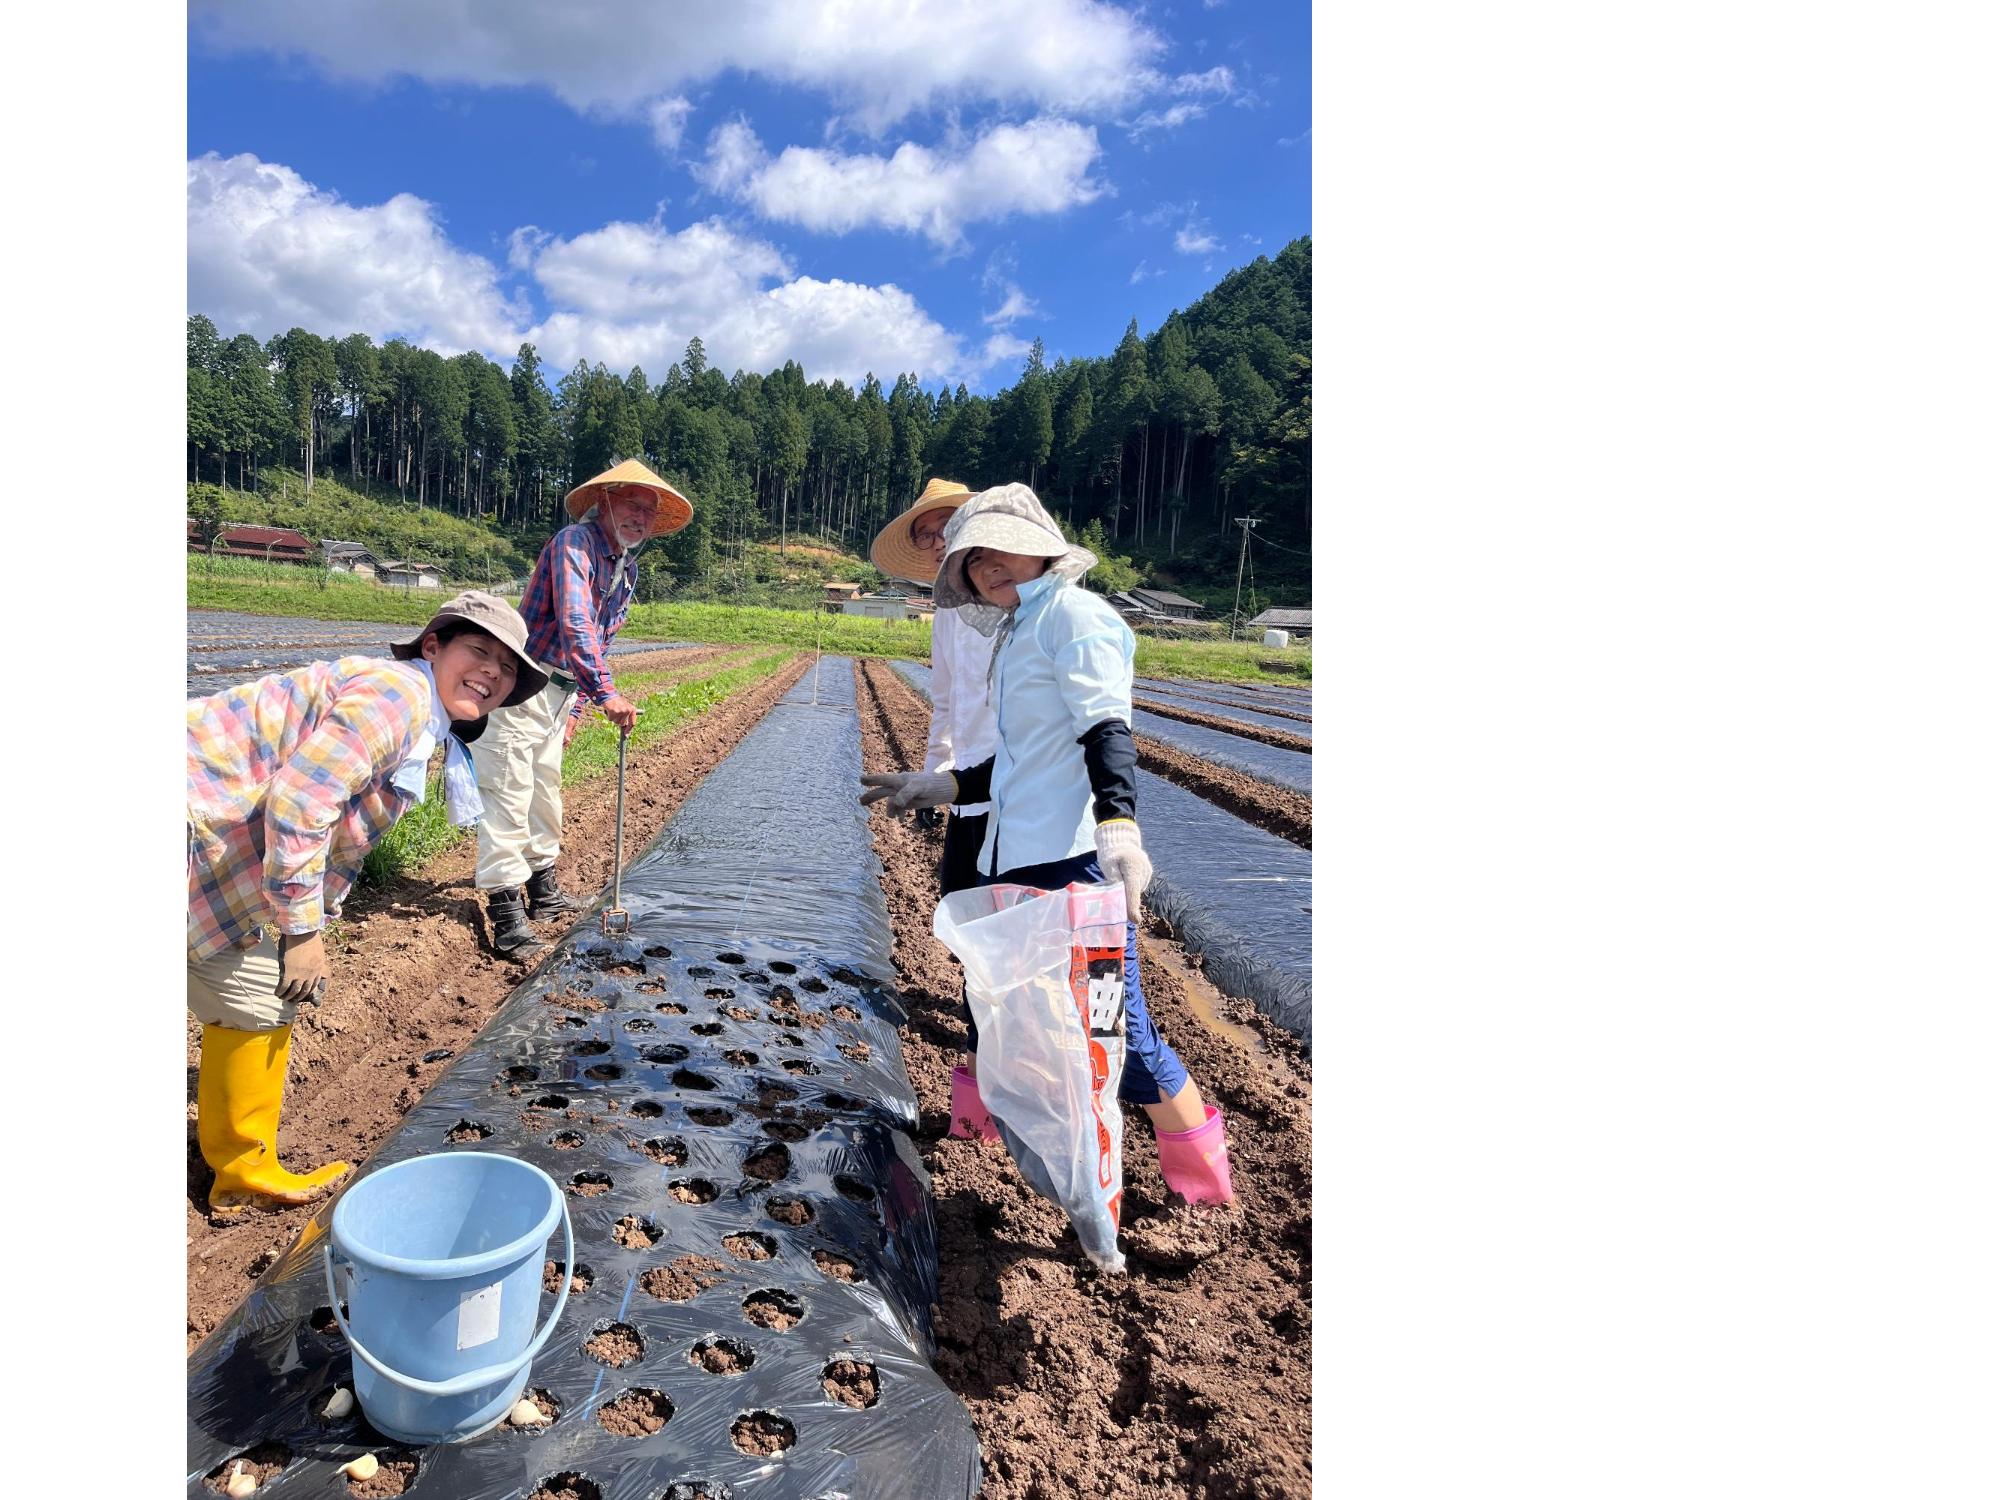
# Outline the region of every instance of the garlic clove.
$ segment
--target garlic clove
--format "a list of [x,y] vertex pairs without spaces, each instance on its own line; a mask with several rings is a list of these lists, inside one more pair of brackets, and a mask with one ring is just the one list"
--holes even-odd
[[546,1425],[549,1419],[532,1399],[524,1397],[516,1403],[509,1413],[508,1421],[512,1426],[537,1426]]
[[341,1472],[351,1480],[364,1481],[374,1476],[380,1467],[379,1461],[373,1453],[367,1453],[343,1466]]
[[225,1487],[225,1494],[232,1500],[241,1500],[255,1492],[258,1487],[258,1482],[253,1476],[245,1472],[242,1460],[238,1460],[233,1466]]
[[354,1409],[355,1399],[349,1388],[342,1387],[336,1389],[328,1400],[323,1413],[327,1419],[337,1419],[347,1415]]

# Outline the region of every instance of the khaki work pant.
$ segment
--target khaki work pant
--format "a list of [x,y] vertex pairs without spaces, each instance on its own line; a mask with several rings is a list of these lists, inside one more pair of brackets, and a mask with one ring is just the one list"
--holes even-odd
[[563,815],[562,788],[563,737],[575,693],[553,684],[513,708],[492,711],[485,732],[469,746],[484,810],[478,825],[477,888],[487,891],[520,887],[533,871],[550,867],[559,856]]
[[276,992],[282,975],[277,945],[267,928],[256,947],[227,950],[202,960],[189,959],[187,965],[187,1006],[201,1023],[242,1031],[266,1031],[292,1024],[297,1005],[280,999]]

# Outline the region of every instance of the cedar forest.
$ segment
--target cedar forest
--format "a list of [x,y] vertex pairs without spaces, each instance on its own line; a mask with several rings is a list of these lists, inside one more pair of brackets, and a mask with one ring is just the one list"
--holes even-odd
[[1259,518],[1250,555],[1264,602],[1306,605],[1310,512],[1310,237],[1299,237],[1273,258],[1258,257],[1142,338],[1135,318],[1109,355],[1048,361],[1038,338],[1016,383],[990,397],[948,388],[928,394],[915,378],[814,381],[793,361],[766,375],[711,367],[697,336],[659,382],[581,362],[550,384],[533,344],[523,344],[509,370],[472,351],[449,358],[394,338],[378,345],[362,332],[333,338],[296,327],[264,343],[245,332],[226,339],[206,315],[190,316],[187,331],[187,456],[191,509],[203,508],[197,492],[256,490],[261,467],[288,464],[310,485],[326,475],[371,495],[480,522],[528,561],[561,518],[563,493],[622,457],[638,456],[696,500],[696,518],[654,562],[684,582],[675,594],[701,598],[716,571],[748,543],[815,535],[857,551],[936,474],[980,487],[1020,480],[1107,562],[1089,581],[1113,589],[1151,581],[1224,602],[1239,561],[1238,516]]

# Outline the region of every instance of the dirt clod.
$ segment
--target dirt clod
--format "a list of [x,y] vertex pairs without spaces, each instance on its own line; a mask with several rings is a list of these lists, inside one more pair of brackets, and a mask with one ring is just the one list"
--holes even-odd
[[857,1282],[863,1279],[854,1261],[843,1255],[821,1249],[814,1249],[812,1253],[812,1260],[820,1271],[831,1278],[845,1282]]
[[385,1500],[402,1495],[414,1482],[419,1466],[419,1456],[410,1449],[375,1449],[378,1466],[373,1474],[364,1480],[347,1479],[347,1493],[359,1500]]
[[879,1398],[879,1379],[875,1367],[869,1363],[844,1357],[832,1360],[822,1372],[822,1387],[828,1397],[858,1410],[874,1406]]
[[690,1349],[689,1361],[712,1374],[733,1375],[749,1369],[754,1362],[755,1355],[748,1345],[730,1338],[710,1338],[698,1342]]
[[591,1358],[614,1368],[621,1367],[639,1358],[644,1352],[644,1340],[637,1330],[625,1323],[612,1323],[595,1334],[584,1345],[584,1350]]
[[690,1253],[682,1255],[664,1265],[648,1269],[639,1280],[640,1289],[658,1300],[677,1303],[691,1300],[718,1282],[726,1268],[722,1262]]
[[811,1205],[803,1199],[787,1197],[773,1197],[766,1202],[766,1212],[772,1219],[795,1228],[809,1222],[815,1217]]
[[600,1408],[597,1415],[598,1422],[605,1431],[617,1436],[648,1436],[662,1429],[674,1414],[673,1404],[663,1392],[648,1388],[638,1388],[626,1392]]
[[663,1232],[659,1226],[652,1221],[635,1215],[627,1215],[617,1220],[613,1230],[613,1240],[623,1248],[638,1250],[647,1249],[658,1242]]
[[731,1442],[739,1451],[755,1456],[767,1456],[789,1449],[796,1441],[796,1432],[792,1423],[775,1412],[758,1411],[741,1415],[731,1426]]
[[776,1241],[769,1235],[757,1232],[742,1232],[726,1236],[721,1243],[726,1251],[735,1258],[751,1261],[761,1261],[773,1258],[777,1251]]

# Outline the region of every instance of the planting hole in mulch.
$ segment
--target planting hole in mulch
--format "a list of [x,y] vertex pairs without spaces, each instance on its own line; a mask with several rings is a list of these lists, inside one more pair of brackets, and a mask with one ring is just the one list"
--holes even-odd
[[802,1125],[786,1121],[770,1121],[761,1126],[764,1132],[780,1141],[795,1143],[805,1140],[810,1132]]
[[795,1100],[799,1097],[799,1089],[795,1086],[773,1082],[761,1084],[759,1088],[758,1101],[761,1106],[769,1107]]
[[672,1015],[687,1015],[687,1007],[677,1002],[668,1001],[659,1003],[655,1007],[656,1012]]
[[802,1199],[786,1197],[774,1197],[767,1201],[766,1208],[768,1215],[777,1221],[793,1227],[801,1226],[812,1221],[814,1214],[811,1205]]
[[660,1500],[733,1500],[733,1490],[723,1483],[706,1481],[683,1481],[672,1484],[662,1493]]
[[624,1072],[623,1068],[614,1064],[597,1064],[585,1070],[585,1077],[595,1081],[604,1082],[614,1081],[622,1077]]
[[838,1092],[829,1092],[824,1097],[823,1101],[827,1108],[837,1111],[850,1113],[859,1112],[865,1108],[864,1101]]
[[819,1070],[816,1065],[803,1059],[787,1059],[782,1061],[780,1065],[783,1070],[795,1076],[809,1076],[817,1074]]
[[388,1500],[403,1495],[415,1479],[419,1465],[418,1453],[406,1448],[374,1449],[378,1464],[375,1473],[365,1480],[347,1479],[346,1484],[348,1494],[360,1500]]
[[703,1205],[713,1202],[718,1195],[718,1189],[713,1182],[699,1178],[675,1181],[669,1184],[668,1194],[679,1202],[692,1205]]
[[675,1138],[656,1138],[645,1141],[641,1149],[648,1158],[662,1165],[672,1167],[684,1165],[687,1161],[689,1153],[685,1142]]
[[[564,1264],[551,1259],[545,1261],[542,1284],[542,1291],[553,1294],[560,1290]],[[579,1265],[574,1275],[570,1277],[570,1293],[576,1295],[587,1292],[594,1282],[594,1271],[587,1265]]]
[[726,1000],[734,998],[736,992],[732,989],[721,987],[711,987],[704,990],[704,998],[712,1000]]
[[715,1106],[698,1106],[687,1110],[688,1119],[693,1123],[704,1126],[715,1127],[727,1125],[733,1120],[733,1113],[728,1109]]
[[790,1154],[785,1145],[774,1143],[751,1153],[744,1161],[743,1168],[748,1175],[766,1182],[775,1182],[788,1174],[791,1166]]
[[577,1044],[570,1049],[573,1055],[582,1057],[603,1055],[611,1051],[611,1044],[602,1040],[594,1039]]
[[564,1471],[541,1480],[537,1488],[528,1495],[527,1500],[602,1500],[602,1491],[596,1483],[572,1471]]
[[585,1017],[578,1015],[564,1015],[557,1017],[554,1024],[560,1029],[579,1029],[587,1027],[590,1023]]
[[589,993],[576,993],[574,994],[544,996],[545,1000],[549,1003],[566,1006],[587,1014],[592,1014],[604,1011],[609,1008],[608,1002]]
[[802,1015],[802,1011],[788,986],[778,985],[772,993],[772,1016],[775,1022],[780,1015],[786,1019],[779,1024],[784,1024],[794,1021]]
[[712,1037],[721,1035],[724,1029],[721,1023],[712,1021],[693,1024],[690,1029],[693,1034],[705,1037]]
[[673,1404],[663,1392],[648,1388],[637,1388],[623,1393],[614,1401],[601,1406],[596,1416],[600,1426],[606,1431],[616,1436],[644,1437],[660,1431],[674,1414]]
[[617,1368],[627,1364],[641,1357],[645,1347],[643,1338],[636,1329],[622,1322],[614,1322],[603,1326],[584,1344],[584,1352],[598,1362]]
[[733,1066],[740,1068],[754,1067],[759,1060],[758,1054],[747,1049],[732,1049],[723,1053],[723,1060]]
[[822,1030],[828,1023],[828,1019],[824,1014],[813,1011],[803,1012],[799,1019],[800,1023],[816,1032]]
[[219,1494],[225,1493],[229,1478],[239,1461],[244,1474],[254,1479],[260,1487],[280,1473],[292,1459],[291,1451],[284,1443],[269,1441],[255,1446],[243,1453],[235,1455],[210,1472],[204,1481],[208,1488]]
[[626,1215],[615,1223],[613,1237],[615,1242],[623,1248],[641,1250],[649,1248],[659,1242],[663,1232],[659,1226],[649,1219],[634,1215]]
[[809,976],[800,980],[800,988],[812,993],[826,993],[829,987],[824,981],[816,976]]
[[812,1259],[816,1267],[824,1274],[836,1280],[851,1283],[865,1281],[854,1261],[845,1256],[822,1249],[814,1249],[812,1253]]
[[460,1144],[486,1139],[493,1134],[491,1127],[479,1122],[462,1119],[444,1138],[447,1143]]
[[864,1409],[874,1406],[879,1399],[879,1379],[874,1364],[842,1356],[833,1360],[822,1370],[822,1387],[828,1398],[856,1409]]
[[[331,1305],[323,1305],[314,1309],[308,1320],[310,1329],[315,1333],[334,1338],[341,1338],[340,1328]],[[339,1309],[342,1317],[348,1316],[348,1306],[344,1301]]]
[[837,1003],[830,1008],[830,1013],[839,1020],[851,1023],[855,1023],[861,1021],[861,1014],[856,1009],[843,1003]]
[[735,1375],[748,1370],[754,1362],[755,1354],[747,1344],[728,1337],[712,1337],[696,1343],[691,1349],[689,1355],[690,1362],[712,1374]]
[[626,1021],[623,1026],[624,1031],[635,1033],[653,1031],[657,1029],[656,1024],[650,1018],[642,1017],[635,1017]]
[[683,1068],[675,1071],[671,1076],[671,1081],[674,1086],[682,1089],[702,1091],[713,1091],[716,1087],[713,1080],[695,1071]]
[[656,944],[643,949],[645,957],[664,959],[672,957],[671,949],[664,944]]
[[505,1069],[501,1076],[504,1081],[515,1083],[538,1081],[540,1074],[538,1068],[528,1065],[515,1065]]
[[774,1237],[758,1232],[741,1232],[726,1236],[722,1242],[724,1248],[733,1257],[750,1261],[761,1261],[773,1258],[777,1252],[777,1245]]
[[664,1106],[655,1100],[645,1099],[632,1104],[632,1113],[635,1118],[646,1119],[660,1118],[664,1113]]
[[757,985],[763,985],[769,983],[769,975],[764,973],[755,971],[745,971],[738,976],[742,981]]
[[[720,1013],[729,1019],[744,1023],[755,1021],[757,1016],[755,1011],[739,1005],[723,1006]],[[718,1033],[721,1028],[717,1027]]]
[[612,1190],[613,1182],[610,1175],[601,1171],[588,1170],[576,1173],[570,1181],[569,1191],[578,1196],[589,1197],[601,1195]]
[[639,1287],[655,1299],[668,1302],[685,1302],[699,1295],[721,1279],[719,1274],[727,1269],[723,1262],[689,1252],[663,1265],[650,1268],[640,1278]]
[[723,963],[740,966],[747,963],[745,956],[739,953],[725,952],[716,955],[718,961]]
[[544,1388],[531,1388],[525,1394],[525,1398],[531,1401],[547,1421],[541,1426],[516,1426],[511,1421],[502,1424],[505,1431],[533,1436],[541,1433],[554,1423],[561,1413],[561,1404]]
[[751,1456],[768,1456],[789,1449],[796,1441],[796,1432],[792,1424],[776,1412],[754,1411],[738,1417],[731,1427],[731,1442],[738,1450]]
[[768,966],[772,972],[787,975],[797,974],[797,966],[789,962],[780,960],[771,962]]
[[643,962],[627,959],[613,959],[594,957],[590,961],[601,971],[609,974],[625,976],[642,976],[646,972]]
[[688,968],[687,973],[690,978],[699,979],[705,979],[713,976],[716,971],[706,966],[697,966]]
[[550,1093],[531,1100],[527,1107],[532,1110],[565,1111],[570,1107],[571,1101],[568,1096]]
[[568,1150],[580,1148],[585,1144],[586,1138],[582,1132],[566,1129],[557,1132],[549,1138],[548,1143],[553,1149]]
[[670,1066],[686,1060],[691,1052],[684,1045],[668,1043],[655,1046],[644,1049],[641,1054],[643,1060],[649,1063],[664,1066]]
[[849,1175],[841,1174],[835,1176],[833,1180],[837,1191],[851,1201],[866,1204],[873,1203],[876,1195],[873,1189],[859,1179]]
[[868,1062],[872,1054],[872,1050],[868,1043],[857,1042],[842,1045],[837,1048],[838,1052],[856,1062]]
[[745,1317],[755,1325],[776,1331],[787,1331],[805,1317],[805,1306],[798,1297],[784,1290],[772,1288],[756,1291],[744,1299],[742,1306]]

